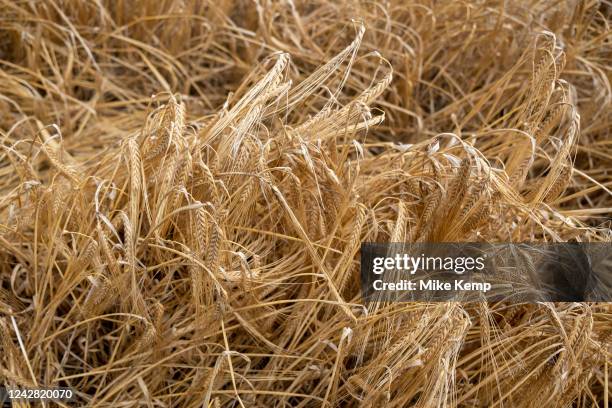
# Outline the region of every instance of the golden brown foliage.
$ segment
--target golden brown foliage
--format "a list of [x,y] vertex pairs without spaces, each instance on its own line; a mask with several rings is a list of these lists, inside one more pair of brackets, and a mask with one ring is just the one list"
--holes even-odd
[[521,407],[602,406],[610,391],[612,309],[609,304],[475,305],[421,303],[360,305],[358,248],[362,241],[610,241],[612,138],[610,5],[604,1],[361,2],[237,1],[0,1],[0,11],[0,381],[9,386],[73,386],[81,404],[96,406],[218,406]]

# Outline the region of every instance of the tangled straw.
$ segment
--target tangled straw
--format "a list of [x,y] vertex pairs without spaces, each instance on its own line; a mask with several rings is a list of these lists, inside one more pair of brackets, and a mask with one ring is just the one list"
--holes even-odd
[[411,2],[255,2],[247,13],[239,8],[242,2],[143,1],[49,2],[0,1],[0,378],[5,386],[71,386],[83,406],[222,406],[519,407],[606,406],[610,390],[610,304],[548,304],[534,305],[423,303],[361,305],[358,254],[360,242],[531,241],[610,241],[611,187],[611,115],[609,5],[605,3],[495,2],[466,3],[446,1],[428,5]]

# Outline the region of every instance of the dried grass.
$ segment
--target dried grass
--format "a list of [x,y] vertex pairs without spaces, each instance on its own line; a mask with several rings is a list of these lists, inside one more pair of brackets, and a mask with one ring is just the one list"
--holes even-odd
[[609,406],[612,318],[610,304],[478,305],[408,303],[360,305],[357,252],[361,241],[609,241],[612,192],[610,3],[606,2],[382,2],[157,1],[37,2],[1,0],[0,13],[0,377],[5,385],[69,385],[77,391],[81,404],[95,406],[227,406],[516,407]]

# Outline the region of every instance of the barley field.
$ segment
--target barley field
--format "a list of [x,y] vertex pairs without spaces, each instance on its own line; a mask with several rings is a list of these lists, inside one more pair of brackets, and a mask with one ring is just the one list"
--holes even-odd
[[361,242],[612,242],[612,4],[606,0],[353,1],[185,0],[0,0],[0,387],[71,387],[75,400],[47,402],[46,406],[141,407],[525,407],[610,407],[612,382],[612,303],[362,303],[359,255]]

